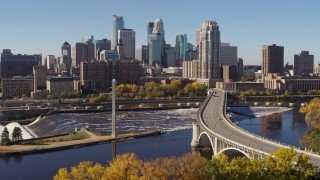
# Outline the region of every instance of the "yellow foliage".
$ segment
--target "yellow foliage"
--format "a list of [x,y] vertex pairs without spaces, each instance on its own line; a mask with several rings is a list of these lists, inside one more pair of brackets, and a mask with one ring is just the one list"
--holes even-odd
[[320,129],[320,100],[319,98],[315,98],[311,100],[305,107],[301,107],[299,112],[305,114],[305,119],[306,123],[310,125],[314,128]]
[[71,175],[66,168],[61,168],[57,171],[59,172],[54,176],[54,180],[67,180],[71,179]]
[[222,154],[213,157],[212,160],[207,160],[199,156],[188,154],[181,157],[175,157],[159,158],[149,161],[143,161],[137,158],[136,154],[127,154],[119,155],[109,163],[107,167],[97,164],[93,166],[91,162],[81,162],[78,166],[72,167],[70,172],[65,168],[59,169],[58,173],[54,176],[54,180],[78,179],[95,180],[101,179],[108,180],[119,180],[126,179],[130,180],[171,179],[194,180],[211,179],[301,179],[316,178],[317,168],[308,162],[309,158],[308,156],[303,154],[298,156],[294,149],[284,149],[282,148],[261,160],[257,160],[247,159],[246,157],[234,158],[231,162],[226,155]]

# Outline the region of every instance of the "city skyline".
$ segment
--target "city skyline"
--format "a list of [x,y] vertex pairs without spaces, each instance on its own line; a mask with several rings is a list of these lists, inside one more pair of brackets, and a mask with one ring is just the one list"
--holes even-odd
[[0,15],[3,25],[0,31],[0,49],[11,49],[13,54],[37,54],[42,53],[43,57],[50,54],[57,56],[61,54],[61,45],[66,41],[72,45],[77,42],[81,42],[81,36],[92,35],[97,39],[112,39],[112,21],[113,15],[123,16],[126,28],[133,29],[136,33],[136,45],[147,45],[147,23],[159,18],[163,20],[166,36],[166,42],[174,46],[176,34],[187,34],[189,43],[195,44],[196,31],[205,20],[216,21],[219,25],[221,33],[221,42],[226,42],[238,47],[238,57],[243,58],[245,64],[254,64],[261,65],[262,59],[261,46],[265,45],[276,44],[284,47],[284,63],[288,62],[293,65],[294,54],[303,50],[315,55],[314,62],[318,63],[320,59],[320,49],[318,43],[320,39],[320,26],[317,22],[320,12],[316,10],[320,2],[312,1],[307,3],[296,1],[251,1],[243,2],[231,1],[227,2],[217,1],[196,1],[200,5],[195,7],[193,3],[171,2],[157,3],[156,9],[154,3],[146,1],[133,2],[126,0],[119,5],[117,1],[106,2],[98,0],[94,2],[79,1],[75,3],[70,1],[66,2],[61,0],[42,2],[34,0],[26,1],[15,0],[2,3],[2,8]]

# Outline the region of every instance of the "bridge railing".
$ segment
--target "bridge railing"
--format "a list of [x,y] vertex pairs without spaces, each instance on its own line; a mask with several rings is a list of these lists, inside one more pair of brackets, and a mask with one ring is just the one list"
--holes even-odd
[[257,153],[264,156],[269,155],[269,154],[260,150],[255,149],[251,147],[238,143],[232,140],[225,137],[223,137],[209,129],[205,123],[202,117],[203,117],[203,112],[209,101],[212,98],[213,94],[213,90],[208,90],[211,92],[202,104],[199,109],[197,113],[197,117],[199,124],[201,127],[215,136],[220,139],[223,140],[227,141],[229,144],[230,145],[239,149]]
[[305,148],[304,149],[303,151],[300,147],[297,147],[283,143],[261,136],[258,135],[248,131],[238,126],[230,120],[228,116],[227,115],[226,111],[227,101],[227,93],[221,90],[224,94],[224,102],[223,113],[224,117],[229,123],[230,124],[234,127],[238,129],[239,131],[243,131],[243,132],[251,135],[256,138],[264,141],[269,143],[273,143],[281,147],[288,148],[293,147],[297,152],[302,153],[313,156],[318,156],[318,158],[320,158],[320,154],[316,152],[312,152],[312,150],[309,150]]

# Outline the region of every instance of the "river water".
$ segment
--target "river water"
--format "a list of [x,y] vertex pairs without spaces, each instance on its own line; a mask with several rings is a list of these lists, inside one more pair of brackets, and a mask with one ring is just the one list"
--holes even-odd
[[[180,156],[191,151],[192,123],[196,116],[197,109],[180,109],[176,110],[123,112],[119,112],[117,116],[118,120],[117,128],[122,132],[161,130],[165,133],[160,136],[149,137],[111,144],[104,144],[81,148],[46,153],[16,156],[4,157],[0,157],[0,179],[51,179],[57,172],[59,168],[64,167],[69,168],[76,165],[81,161],[89,161],[106,165],[108,161],[112,159],[113,149],[116,149],[117,154],[133,152],[137,154],[141,159],[149,159],[158,157],[175,156]],[[285,112],[257,118],[243,118],[238,122],[240,127],[257,134],[292,145],[298,146],[298,139],[308,130],[308,126],[304,122],[303,118],[296,108]],[[29,127],[39,136],[72,131],[76,128],[80,128],[86,126],[102,134],[107,134],[111,132],[111,116],[109,112],[104,113],[76,114],[58,114],[47,117]]]

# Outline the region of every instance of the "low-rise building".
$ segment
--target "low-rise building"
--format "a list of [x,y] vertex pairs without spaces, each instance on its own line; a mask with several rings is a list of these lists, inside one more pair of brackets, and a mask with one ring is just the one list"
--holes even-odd
[[15,76],[12,78],[6,78],[2,79],[2,97],[5,98],[20,97],[24,95],[26,96],[30,96],[30,92],[33,91],[33,81],[34,81],[32,76],[28,77],[25,77]]
[[83,91],[86,92],[107,92],[110,90],[112,77],[113,73],[113,62],[112,60],[106,61],[102,60],[98,62],[81,62],[80,65],[80,83]]
[[306,92],[310,90],[320,90],[320,78],[287,78],[285,81],[285,89],[290,91],[291,92],[296,92],[300,91],[302,92]]
[[183,61],[182,66],[182,77],[187,78],[197,78],[199,75],[199,60],[195,60],[191,61]]
[[121,60],[117,62],[117,67],[116,74],[118,83],[130,84],[134,83],[135,84],[139,84],[140,82],[140,78],[144,76],[144,71],[140,64],[142,62],[137,60],[131,59],[121,59]]
[[302,77],[296,77],[298,76],[292,77],[279,76],[276,74],[269,74],[264,78],[263,83],[264,81],[264,86],[266,89],[281,90],[283,91],[288,90],[291,92],[306,92],[310,90],[319,90],[320,88],[320,78],[318,77],[313,77],[309,76],[305,77],[301,76]]
[[74,86],[73,77],[65,76],[56,76],[54,77],[49,77],[47,80],[47,90],[49,91],[50,95],[56,96],[60,96],[62,93],[67,92],[71,92],[74,90]]
[[263,83],[255,82],[216,82],[216,88],[224,90],[228,92],[232,92],[243,91],[254,89],[258,91],[260,91],[264,90],[264,85]]
[[181,77],[182,75],[182,68],[180,67],[169,67],[167,68],[163,68],[163,72],[167,74],[168,75],[174,76],[178,76]]
[[265,75],[263,82],[264,82],[264,88],[268,89],[277,90],[281,90],[285,89],[285,77],[281,76],[279,76],[276,74],[269,73],[269,75],[268,73],[266,77]]

